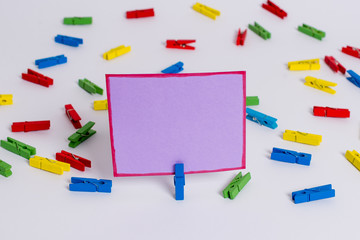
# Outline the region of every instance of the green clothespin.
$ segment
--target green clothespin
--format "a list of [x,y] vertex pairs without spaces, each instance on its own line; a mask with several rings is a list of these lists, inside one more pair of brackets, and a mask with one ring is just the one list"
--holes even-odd
[[64,18],[63,24],[64,23],[66,25],[83,25],[92,24],[92,17],[75,17],[71,18]]
[[12,166],[9,164],[1,160],[0,161],[0,175],[2,175],[6,177],[8,177],[12,175],[12,171],[10,170]]
[[260,25],[256,22],[255,21],[255,25],[248,24],[250,25],[248,26],[250,30],[251,30],[255,33],[261,37],[265,40],[272,38],[271,37],[271,33],[266,30]]
[[96,131],[91,129],[95,124],[95,122],[89,121],[89,122],[82,127],[83,128],[78,129],[76,133],[73,134],[67,139],[70,140],[69,147],[75,148],[76,147],[83,142],[89,138],[96,133]]
[[92,94],[95,93],[97,93],[101,95],[103,94],[103,89],[98,86],[87,79],[85,78],[83,79],[79,79],[78,83],[80,87],[84,89],[86,91]]
[[245,175],[243,177],[241,171],[231,182],[223,191],[223,197],[226,198],[234,199],[237,195],[250,180],[251,178],[250,172]]
[[303,33],[310,36],[315,38],[319,40],[323,40],[321,39],[325,37],[325,32],[319,30],[315,28],[305,24],[302,24],[304,25],[298,27],[298,30]]
[[259,105],[259,100],[258,96],[249,96],[247,97],[246,98],[246,106],[252,106]]
[[31,156],[36,154],[36,148],[21,142],[9,137],[7,137],[7,141],[3,140],[2,139],[0,145],[7,150],[12,152],[23,157],[27,159],[30,159]]

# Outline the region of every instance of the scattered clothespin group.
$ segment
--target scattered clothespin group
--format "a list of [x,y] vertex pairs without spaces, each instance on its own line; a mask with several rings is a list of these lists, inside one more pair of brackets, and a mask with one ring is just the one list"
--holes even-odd
[[74,47],[78,47],[81,44],[83,44],[83,39],[79,38],[71,37],[63,35],[57,35],[54,40],[55,40],[55,42],[66,45]]
[[108,108],[108,101],[106,100],[97,100],[99,101],[94,101],[93,106],[94,110],[107,110]]
[[0,161],[0,175],[5,176],[3,177],[8,177],[12,175],[11,167],[12,167],[11,165],[1,160]]
[[67,17],[69,18],[64,18],[63,23],[63,24],[68,25],[85,25],[92,24],[92,17],[73,17],[71,18]]
[[196,40],[167,40],[166,43],[166,48],[180,49],[191,50],[195,50],[195,47],[191,46],[188,45],[188,44],[196,42]]
[[45,120],[43,121],[32,121],[18,122],[14,122],[11,127],[12,132],[25,132],[42,130],[46,130],[50,129],[50,120]]
[[304,60],[298,61],[288,62],[288,67],[290,71],[294,71],[309,70],[320,70],[320,59],[312,59],[308,60]]
[[249,108],[246,108],[246,119],[265,126],[270,128],[273,129],[277,128],[277,122],[276,124],[277,119],[264,114]]
[[214,20],[216,20],[216,17],[219,16],[220,16],[220,11],[217,10],[202,4],[198,3],[195,4],[191,7],[196,11]]
[[92,129],[91,129],[95,124],[95,122],[92,122],[90,121],[81,128],[76,131],[78,132],[76,132],[69,137],[68,140],[70,140],[69,147],[75,148],[76,147],[83,142],[88,139],[96,133],[96,131]]
[[38,84],[43,86],[48,87],[51,85],[53,85],[53,79],[49,77],[43,75],[37,72],[30,69],[28,69],[27,73],[22,73],[22,79],[23,79],[30,82]]
[[337,92],[333,89],[329,87],[337,86],[337,83],[332,82],[320,79],[314,78],[316,77],[307,76],[306,78],[305,76],[305,81],[304,85],[320,90],[331,94],[335,94]]
[[155,13],[153,8],[149,9],[144,9],[140,10],[128,11],[126,13],[126,18],[128,19],[139,18],[152,17],[156,14]]
[[112,181],[112,180],[99,179],[99,180],[91,178],[86,178],[72,177],[71,180],[71,184],[69,184],[69,189],[70,191],[89,192],[98,192],[111,193]]
[[348,79],[348,80],[356,86],[360,88],[360,76],[352,70],[348,70],[347,73],[351,76],[346,78]]
[[237,45],[239,45],[237,46],[242,45],[243,47],[246,37],[247,33],[247,29],[245,29],[241,34],[241,30],[240,28],[237,35],[236,44]]
[[348,47],[343,47],[342,50],[342,52],[351,56],[358,58],[360,58],[360,49],[355,47],[347,46]]
[[347,150],[345,156],[347,160],[351,163],[360,171],[360,154],[355,150],[351,151]]
[[7,141],[1,139],[0,146],[9,151],[14,153],[27,159],[30,159],[31,156],[36,154],[36,148],[9,137],[7,137]]
[[254,25],[249,24],[248,26],[250,30],[251,30],[259,36],[265,40],[270,39],[271,37],[271,33],[269,32],[256,22],[255,23]]
[[274,160],[291,163],[302,164],[300,165],[305,165],[309,166],[310,165],[311,157],[313,155],[306,153],[298,152],[285,149],[275,148],[273,148],[273,150],[271,154],[271,159]]
[[106,60],[111,60],[122,55],[127,53],[131,51],[131,46],[129,46],[125,47],[125,45],[121,45],[108,51],[103,54],[103,58]]
[[63,150],[60,152],[56,153],[56,160],[70,164],[70,166],[80,171],[85,171],[85,167],[91,168],[91,161],[87,159],[81,157],[77,155],[75,155],[69,152]]
[[58,56],[46,58],[35,60],[35,65],[37,65],[39,69],[45,68],[57,65],[62,64],[67,62],[67,57],[64,56],[66,55],[58,55]]
[[341,65],[334,57],[330,56],[325,56],[325,60],[324,58],[326,64],[335,72],[341,71],[340,72],[344,74],[345,74],[346,70],[346,68]]
[[313,134],[296,131],[289,130],[285,130],[284,134],[283,135],[283,139],[289,141],[312,145],[320,145],[320,144],[322,140],[322,136],[320,135]]
[[329,185],[325,185],[317,187],[302,190],[298,191],[292,192],[292,198],[295,204],[313,201],[323,199],[334,197],[335,197],[335,190],[333,189],[331,184],[327,184]]
[[71,104],[67,104],[66,106],[65,104],[65,112],[67,116],[75,128],[76,129],[78,129],[82,127],[81,123],[80,122],[81,118]]
[[97,85],[85,78],[84,79],[80,79],[78,80],[78,84],[80,87],[86,91],[91,94],[98,94],[103,95],[103,89],[101,88]]
[[184,193],[185,179],[184,168],[184,164],[182,163],[178,163],[176,164],[175,165],[175,174],[174,178],[175,192],[175,199],[178,200],[184,200]]
[[223,197],[226,198],[230,198],[232,201],[244,187],[250,180],[251,178],[250,172],[249,172],[243,176],[242,175],[241,171],[240,173],[236,175],[236,176],[231,182],[223,191]]
[[13,103],[13,95],[11,94],[0,94],[0,105],[12,105]]
[[309,36],[316,38],[316,39],[321,40],[325,37],[325,32],[322,31],[308,25],[304,24],[303,25],[298,27],[298,30],[303,33]]
[[29,165],[36,168],[47,171],[53,173],[57,174],[62,175],[64,171],[70,171],[70,164],[54,160],[42,157],[37,156],[33,156],[35,157],[29,159]]
[[247,96],[246,99],[246,106],[252,106],[259,105],[259,100],[258,96]]
[[173,74],[178,73],[184,70],[183,67],[184,63],[180,61],[163,70],[161,72],[165,74]]
[[269,0],[267,2],[267,4],[263,3],[262,6],[265,9],[277,16],[281,18],[282,19],[284,19],[287,15],[287,13],[272,2]]
[[350,116],[350,112],[348,109],[332,108],[328,107],[324,107],[314,106],[313,108],[313,112],[314,116],[330,117],[343,118],[349,118]]

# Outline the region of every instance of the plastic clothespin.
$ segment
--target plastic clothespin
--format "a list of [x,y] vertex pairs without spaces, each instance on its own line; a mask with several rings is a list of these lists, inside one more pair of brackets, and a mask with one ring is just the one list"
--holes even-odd
[[22,73],[22,79],[23,79],[30,82],[38,84],[43,86],[48,87],[51,85],[53,85],[53,79],[49,77],[43,75],[37,72],[30,69],[29,68],[26,75],[26,73]]
[[313,112],[314,116],[330,117],[343,118],[349,118],[350,116],[350,112],[348,109],[332,108],[328,107],[324,107],[314,106],[313,108]]
[[304,24],[303,25],[298,27],[298,30],[303,33],[307,35],[315,38],[319,40],[323,40],[321,39],[324,38],[326,34],[322,31],[308,25]]
[[273,148],[273,150],[271,154],[271,159],[274,160],[291,163],[295,163],[308,166],[310,165],[311,157],[313,155],[306,153],[298,152],[285,149],[277,148]]
[[54,160],[42,157],[37,156],[33,156],[35,157],[29,159],[29,165],[33,167],[53,173],[57,174],[62,175],[64,171],[70,171],[70,164]]
[[11,167],[12,167],[11,165],[1,160],[0,161],[0,175],[5,176],[3,177],[8,177],[12,175]]
[[205,5],[201,4],[197,2],[197,3],[192,6],[193,9],[198,12],[214,20],[216,20],[216,17],[219,16],[220,16],[220,11],[217,10],[209,7]]
[[236,45],[239,45],[237,46],[242,45],[243,47],[246,37],[247,33],[247,29],[244,30],[242,34],[241,31],[241,29],[239,28],[238,34],[237,36]]
[[277,128],[277,122],[276,124],[277,119],[269,116],[262,113],[249,108],[246,108],[246,119],[265,126],[270,128],[273,129]]
[[284,140],[291,141],[299,143],[307,144],[312,145],[320,145],[320,144],[322,140],[322,136],[320,135],[313,134],[296,131],[289,130],[285,130],[283,137]]
[[79,156],[63,150],[60,152],[56,153],[56,160],[70,164],[70,166],[80,171],[85,171],[85,167],[91,168],[91,161],[87,159],[83,158]]
[[82,127],[81,123],[80,122],[81,118],[75,110],[71,104],[67,104],[66,106],[65,104],[65,112],[67,116],[75,128],[76,129],[78,129]]
[[197,41],[195,40],[167,40],[166,43],[166,48],[180,49],[191,50],[195,50],[195,47],[187,45],[190,43],[193,43]]
[[79,79],[78,82],[79,86],[89,93],[91,94],[95,94],[97,93],[101,95],[103,95],[103,89],[101,88],[97,85],[85,78],[83,79]]
[[71,191],[90,192],[100,192],[111,193],[112,181],[112,180],[99,179],[99,180],[91,178],[86,178],[72,177],[71,180],[71,184],[69,184],[69,190]]
[[94,110],[107,110],[108,108],[108,101],[106,100],[97,100],[99,101],[94,101],[93,106]]
[[12,105],[13,103],[13,95],[11,94],[0,94],[0,105]]
[[223,191],[223,197],[226,198],[234,199],[238,194],[250,180],[251,178],[250,172],[249,172],[243,176],[242,175],[241,171],[240,173],[236,175],[236,176],[231,182]]
[[360,49],[355,47],[347,46],[348,47],[343,47],[342,50],[342,52],[354,57],[359,58],[360,58]]
[[259,100],[258,96],[247,96],[246,99],[246,106],[252,106],[259,105]]
[[66,59],[65,55],[58,55],[58,56],[46,58],[35,60],[35,65],[37,65],[39,69],[45,68],[57,65],[62,64],[67,62],[67,57]]
[[120,56],[127,53],[131,51],[131,46],[129,46],[125,47],[125,45],[121,45],[108,51],[103,54],[103,58],[106,60],[110,60]]
[[309,70],[320,70],[320,59],[308,59],[310,60],[305,60],[288,62],[288,67],[290,71],[294,71]]
[[85,25],[92,24],[92,17],[73,17],[71,18],[67,17],[69,18],[64,18],[63,24],[64,23],[66,25]]
[[184,200],[184,193],[185,179],[184,168],[184,164],[182,163],[178,163],[176,164],[175,165],[175,174],[174,178],[175,192],[175,199],[178,200]]
[[346,78],[355,85],[360,88],[360,76],[353,71],[352,70],[348,70],[347,73],[351,76]]
[[42,121],[32,121],[18,122],[14,122],[11,127],[12,128],[12,132],[25,132],[42,130],[46,130],[50,129],[50,120],[46,120]]
[[345,74],[346,70],[346,68],[341,65],[334,57],[330,56],[325,56],[325,60],[324,58],[326,64],[335,72],[341,71],[340,72],[344,74]]
[[126,17],[127,19],[140,18],[151,17],[155,16],[154,9],[152,8],[148,9],[144,9],[140,10],[128,11],[126,13]]
[[336,92],[336,91],[329,87],[332,87],[337,86],[337,83],[336,83],[315,78],[316,77],[307,76],[306,78],[305,76],[305,81],[304,85],[320,90],[331,94],[335,94]]
[[27,159],[29,159],[31,156],[36,154],[36,148],[21,142],[9,137],[7,137],[7,141],[1,139],[0,146],[9,151],[14,153]]
[[346,159],[350,162],[359,170],[360,170],[360,154],[355,150],[351,151],[347,150],[345,155]]
[[271,37],[271,33],[269,32],[256,22],[255,23],[254,25],[249,24],[248,26],[250,30],[251,30],[256,34],[258,35],[265,40],[270,39]]
[[302,190],[298,191],[292,192],[292,199],[296,205],[297,204],[300,203],[313,201],[323,199],[334,197],[335,197],[335,190],[333,189],[331,184],[327,184],[329,185],[325,185],[317,187]]
[[163,70],[161,72],[165,74],[173,74],[178,73],[182,71],[183,71],[183,64],[184,66],[183,62],[180,61]]
[[55,42],[69,46],[76,47],[77,47],[81,44],[83,44],[83,39],[79,38],[71,37],[63,35],[57,35],[54,40],[55,40]]
[[272,2],[269,0],[267,2],[267,4],[263,3],[262,6],[265,9],[277,16],[281,18],[282,19],[284,19],[287,15],[287,13]]
[[90,121],[81,128],[76,131],[78,132],[76,132],[69,137],[68,140],[70,140],[69,147],[75,148],[76,147],[83,142],[92,136],[96,133],[96,131],[91,129],[95,124],[95,122]]

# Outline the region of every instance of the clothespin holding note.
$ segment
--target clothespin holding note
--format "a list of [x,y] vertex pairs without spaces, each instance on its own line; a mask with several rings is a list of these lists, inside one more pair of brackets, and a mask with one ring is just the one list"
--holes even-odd
[[13,95],[11,94],[0,94],[0,105],[12,105],[13,103]]
[[267,2],[267,4],[263,3],[262,6],[265,9],[277,16],[281,18],[282,19],[284,19],[287,15],[287,13],[272,2],[269,0]]
[[185,179],[184,168],[184,164],[182,163],[178,163],[176,164],[175,165],[175,174],[174,178],[175,192],[175,199],[178,200],[184,200],[184,193]]
[[75,148],[76,147],[83,142],[88,139],[96,133],[96,131],[91,129],[95,124],[95,122],[92,122],[90,121],[86,124],[76,132],[69,137],[68,140],[70,140],[69,147]]
[[360,76],[353,71],[352,70],[348,70],[347,73],[351,76],[346,78],[348,79],[348,80],[356,86],[360,88]]
[[1,160],[0,161],[0,175],[5,176],[3,177],[8,177],[12,175],[11,167],[12,167],[11,165]]
[[284,134],[283,135],[283,139],[289,141],[312,145],[320,145],[320,144],[322,140],[322,136],[320,135],[313,134],[296,131],[289,130],[285,130]]
[[305,81],[304,85],[320,90],[331,94],[335,94],[336,92],[336,91],[329,87],[336,86],[337,86],[337,83],[336,83],[315,78],[316,77],[307,76],[306,78],[305,76]]
[[97,85],[85,78],[83,79],[79,79],[78,81],[78,85],[86,91],[91,94],[95,94],[97,93],[101,95],[103,94],[103,89],[101,88]]
[[131,46],[129,46],[125,47],[125,45],[121,45],[108,51],[103,54],[103,58],[106,60],[111,60],[115,58],[125,54],[131,51]]
[[360,171],[360,154],[355,150],[351,151],[347,150],[345,156],[347,160],[351,163]]
[[276,124],[277,119],[264,114],[249,108],[246,108],[246,119],[265,126],[270,128],[273,129],[277,128],[277,122]]
[[316,39],[321,40],[325,37],[325,32],[322,31],[308,25],[304,24],[303,25],[298,27],[298,30],[303,33],[309,36],[316,38]]
[[21,142],[9,137],[7,137],[7,141],[1,139],[0,146],[9,151],[14,153],[27,159],[29,159],[31,156],[36,154],[36,148]]
[[226,198],[234,199],[238,194],[250,180],[251,178],[251,176],[249,172],[243,176],[242,177],[242,173],[240,172],[223,191],[223,197]]
[[191,7],[196,11],[214,20],[216,20],[216,17],[219,16],[220,16],[220,11],[217,10],[209,7],[205,5],[198,3],[195,4]]
[[243,47],[246,37],[247,33],[247,29],[244,30],[242,34],[241,31],[241,29],[239,29],[237,37],[236,44],[237,46],[242,45]]
[[249,24],[248,26],[250,30],[251,30],[259,36],[265,40],[270,39],[271,37],[271,33],[269,32],[256,22],[255,23],[254,25]]
[[70,164],[54,160],[42,157],[37,156],[33,156],[35,157],[29,159],[29,165],[36,168],[47,171],[53,173],[57,174],[62,175],[64,171],[70,171]]
[[320,65],[320,59],[308,59],[310,60],[305,60],[288,62],[288,67],[290,71],[294,71],[309,70],[319,70],[321,66]]
[[339,71],[344,74],[346,73],[346,68],[341,65],[334,57],[330,56],[325,56],[325,59],[324,60],[327,65],[335,72],[338,72]]

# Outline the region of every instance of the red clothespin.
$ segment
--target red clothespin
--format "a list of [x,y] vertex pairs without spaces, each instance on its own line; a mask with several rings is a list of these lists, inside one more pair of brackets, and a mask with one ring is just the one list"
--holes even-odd
[[263,3],[262,6],[265,9],[269,11],[279,17],[283,19],[287,16],[287,13],[272,2],[269,0],[267,2],[267,4]]
[[343,47],[342,50],[342,52],[357,58],[360,58],[360,49],[358,48],[353,47],[349,46],[345,47]]
[[63,150],[60,152],[56,153],[56,160],[70,164],[70,166],[76,169],[81,171],[85,171],[85,167],[91,168],[91,161],[89,160],[73,154]]
[[81,123],[80,122],[81,118],[75,110],[71,104],[67,104],[66,106],[65,104],[65,112],[69,119],[72,123],[75,128],[78,129],[82,127]]
[[332,70],[336,72],[340,71],[341,73],[345,74],[346,70],[345,67],[342,66],[334,57],[330,56],[325,56],[325,62]]
[[136,18],[153,17],[155,15],[154,10],[153,8],[149,9],[137,10],[131,11],[127,11],[126,14],[126,18],[130,19],[132,18]]
[[236,46],[237,45],[244,45],[245,39],[246,39],[247,29],[242,33],[241,34],[241,30],[240,28],[237,36]]
[[167,40],[166,43],[166,48],[170,48],[183,49],[194,50],[195,48],[196,47],[190,46],[187,45],[187,44],[196,42],[196,40]]
[[334,108],[326,107],[322,107],[314,106],[313,108],[313,112],[314,116],[332,117],[341,118],[349,118],[350,116],[350,111],[347,109]]
[[53,79],[43,75],[37,72],[30,69],[28,69],[27,75],[26,73],[22,73],[22,79],[26,80],[27,81],[41,85],[47,87],[49,87],[49,85],[53,85]]
[[43,121],[32,121],[18,122],[14,122],[11,127],[12,128],[12,132],[25,132],[42,130],[46,130],[50,129],[50,120],[47,120]]

